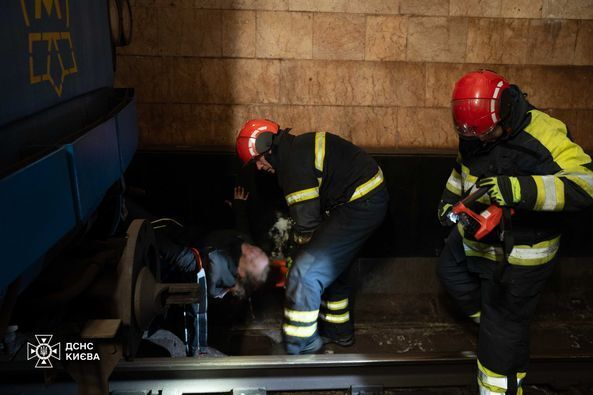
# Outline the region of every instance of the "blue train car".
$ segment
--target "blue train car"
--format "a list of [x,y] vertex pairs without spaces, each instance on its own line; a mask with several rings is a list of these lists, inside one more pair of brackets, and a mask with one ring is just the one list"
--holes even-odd
[[64,0],[14,0],[3,2],[0,18],[0,79],[3,90],[0,100],[0,227],[0,248],[3,252],[0,258],[0,295],[5,294],[7,287],[18,279],[22,289],[32,279],[50,255],[71,239],[84,232],[109,188],[120,181],[137,147],[137,127],[134,91],[114,88],[114,48],[111,37],[108,2],[103,0],[74,1]]

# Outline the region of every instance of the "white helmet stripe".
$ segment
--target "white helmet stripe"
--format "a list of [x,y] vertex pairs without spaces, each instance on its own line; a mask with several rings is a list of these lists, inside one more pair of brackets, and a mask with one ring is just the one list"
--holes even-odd
[[263,126],[253,131],[248,140],[248,148],[251,156],[254,157],[258,155],[260,155],[259,154],[256,149],[256,140],[259,134],[260,134],[265,131],[267,127]]
[[498,97],[500,92],[500,88],[504,85],[504,81],[502,80],[498,82],[496,87],[493,93],[493,97],[490,102],[490,109],[492,121],[496,124],[499,121],[496,112],[496,100]]
[[500,89],[503,85],[504,82],[502,80],[500,81],[499,81],[494,91],[493,95],[493,99],[497,99],[498,95],[499,95]]

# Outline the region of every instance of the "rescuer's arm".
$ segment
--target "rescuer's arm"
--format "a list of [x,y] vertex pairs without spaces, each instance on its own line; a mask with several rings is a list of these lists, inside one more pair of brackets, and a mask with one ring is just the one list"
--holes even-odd
[[438,218],[440,223],[444,226],[449,226],[454,224],[448,217],[448,214],[454,204],[460,200],[463,192],[461,173],[461,158],[458,154],[456,163],[448,179],[440,201],[438,207]]
[[295,233],[295,241],[300,244],[306,243],[310,238],[312,234],[322,221],[321,206],[319,195],[319,182],[312,171],[301,168],[297,168],[291,171],[285,182],[284,188],[285,197],[291,216],[295,223],[294,227]]
[[551,152],[554,163],[560,168],[555,174],[523,176],[503,176],[491,177],[478,181],[478,186],[488,186],[490,198],[502,206],[511,206],[521,209],[539,211],[577,211],[593,205],[593,165],[589,156],[560,129],[556,130],[553,129],[540,137],[540,142]]

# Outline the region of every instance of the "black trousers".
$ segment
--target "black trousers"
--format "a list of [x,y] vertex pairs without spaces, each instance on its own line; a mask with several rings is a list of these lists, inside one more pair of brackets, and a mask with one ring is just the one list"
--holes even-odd
[[351,320],[347,320],[348,306],[344,306],[343,301],[348,299],[349,287],[346,280],[347,270],[366,240],[383,221],[387,211],[389,196],[385,187],[366,199],[362,199],[336,207],[315,232],[310,242],[297,253],[294,264],[289,273],[286,290],[285,317],[283,328],[286,350],[290,354],[304,353],[314,344],[319,342],[319,335],[317,329],[317,321],[323,295],[329,309],[322,310],[323,316],[332,315],[337,319],[333,329],[325,328],[336,333],[352,333],[353,328]]
[[455,227],[448,237],[438,265],[438,275],[447,291],[455,300],[462,311],[469,317],[480,312],[480,323],[478,345],[478,359],[481,365],[491,371],[509,378],[515,378],[518,373],[526,372],[529,358],[529,328],[542,290],[553,269],[556,259],[542,265],[530,266],[507,265],[500,282],[494,280],[495,262],[479,257],[466,257],[461,236]]

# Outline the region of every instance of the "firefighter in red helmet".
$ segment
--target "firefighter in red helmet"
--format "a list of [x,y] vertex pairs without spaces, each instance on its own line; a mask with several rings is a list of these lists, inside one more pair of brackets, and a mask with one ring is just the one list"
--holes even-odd
[[382,222],[387,211],[388,195],[381,170],[373,158],[351,143],[331,133],[317,132],[296,136],[289,133],[289,129],[281,130],[276,123],[266,120],[250,120],[243,126],[237,138],[237,153],[244,163],[254,161],[259,170],[275,173],[294,221],[295,241],[301,246],[296,254],[287,279],[283,329],[286,351],[290,354],[314,353],[320,351],[324,343],[331,342],[344,346],[353,344],[353,327],[350,315],[348,275],[347,270],[364,243],[371,234]]
[[593,205],[593,166],[590,157],[572,140],[565,124],[537,109],[528,102],[524,93],[495,72],[481,70],[466,74],[456,82],[452,97],[453,120],[460,138],[457,162],[446,184],[438,210],[439,219],[443,225],[452,225],[450,213],[453,204],[477,188],[487,188],[487,195],[474,203],[473,211],[480,212],[492,203],[501,206],[506,214],[498,230],[477,241],[460,223],[452,229],[439,261],[438,273],[442,283],[464,313],[479,324],[478,355],[478,381],[481,394],[500,393],[521,393],[521,383],[526,374],[529,355],[529,326],[541,291],[555,264],[560,240],[560,215],[562,211],[575,211]]

